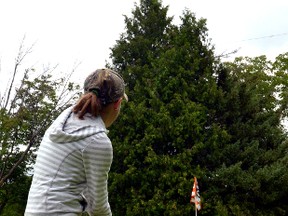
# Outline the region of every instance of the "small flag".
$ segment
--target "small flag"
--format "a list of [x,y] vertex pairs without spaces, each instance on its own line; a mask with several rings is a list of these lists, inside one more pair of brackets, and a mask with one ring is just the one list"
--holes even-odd
[[195,203],[195,207],[199,210],[197,211],[201,210],[201,202],[199,190],[197,179],[198,178],[194,177],[194,182],[192,191],[191,196],[190,203]]

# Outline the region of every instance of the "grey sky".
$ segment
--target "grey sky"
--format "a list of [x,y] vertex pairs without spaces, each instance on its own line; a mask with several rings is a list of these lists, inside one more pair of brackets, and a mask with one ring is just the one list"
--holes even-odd
[[[124,19],[123,14],[130,16],[135,1],[139,4],[139,0],[107,0],[103,1],[93,0],[24,0],[0,0],[0,24],[1,28],[0,43],[1,74],[7,75],[12,72],[14,59],[21,40],[24,34],[26,35],[26,46],[36,42],[33,51],[24,64],[40,66],[47,64],[53,65],[58,64],[62,71],[70,71],[73,67],[75,62],[82,62],[78,69],[79,81],[89,73],[99,67],[104,67],[105,60],[109,60],[110,47],[114,45],[119,37],[120,33],[124,32]],[[175,22],[179,22],[179,17],[185,8],[195,13],[197,18],[206,18],[209,31],[209,36],[216,48],[216,55],[225,52],[230,52],[235,49],[239,49],[238,53],[231,57],[242,56],[255,56],[264,54],[271,58],[288,51],[288,1],[282,0],[244,0],[240,1],[222,0],[177,0],[163,0],[163,5],[170,5],[169,16],[174,16]]]

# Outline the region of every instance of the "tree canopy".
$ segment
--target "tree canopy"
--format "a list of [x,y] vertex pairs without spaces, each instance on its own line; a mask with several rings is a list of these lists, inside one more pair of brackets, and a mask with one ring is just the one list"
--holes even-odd
[[160,1],[143,1],[132,11],[132,18],[125,17],[126,30],[112,49],[112,67],[119,70],[127,83],[129,102],[123,106],[121,115],[109,133],[114,145],[114,159],[110,176],[110,200],[114,215],[191,215],[195,209],[189,202],[194,176],[198,178],[203,206],[202,215],[285,215],[287,211],[287,164],[287,135],[281,122],[287,114],[287,54],[279,55],[275,62],[268,61],[265,56],[253,58],[238,58],[233,62],[223,63],[215,54],[209,38],[205,19],[198,19],[191,11],[184,10],[179,27],[172,23],[173,18],[167,16],[168,7],[163,7]]
[[[34,68],[29,67],[21,71],[21,65],[31,50],[24,48],[24,40],[21,44],[18,55],[16,59],[12,76],[5,93],[1,94],[0,107],[0,215],[23,215],[30,186],[32,170],[37,150],[46,129],[59,114],[64,109],[72,102],[78,87],[76,84],[69,82],[69,76],[57,79],[53,78],[53,68],[47,68],[42,72],[37,72]],[[18,84],[17,77],[21,77],[22,73],[22,78]]]

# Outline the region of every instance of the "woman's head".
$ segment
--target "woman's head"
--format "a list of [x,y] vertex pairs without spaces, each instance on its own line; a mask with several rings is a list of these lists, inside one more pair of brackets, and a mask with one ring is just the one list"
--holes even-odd
[[112,70],[108,69],[98,69],[92,73],[85,79],[84,86],[84,93],[76,105],[73,109],[74,113],[78,113],[78,116],[81,120],[85,114],[88,113],[92,114],[94,116],[98,116],[100,113],[102,111],[112,104],[116,104],[120,101],[121,102],[122,98],[128,100],[127,96],[125,93],[125,84],[123,78],[116,72]]
[[127,100],[127,97],[125,93],[125,86],[123,78],[116,72],[112,70],[108,69],[98,69],[89,75],[86,79],[84,83],[84,93],[92,92],[96,94],[101,101],[102,104],[104,105],[108,104],[112,102],[116,102],[119,98],[125,97]]

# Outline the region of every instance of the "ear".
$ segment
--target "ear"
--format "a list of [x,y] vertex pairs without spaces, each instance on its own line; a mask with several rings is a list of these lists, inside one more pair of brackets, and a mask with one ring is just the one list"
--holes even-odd
[[114,103],[113,108],[114,106],[114,110],[119,110],[121,106],[122,98],[119,99],[115,102]]

